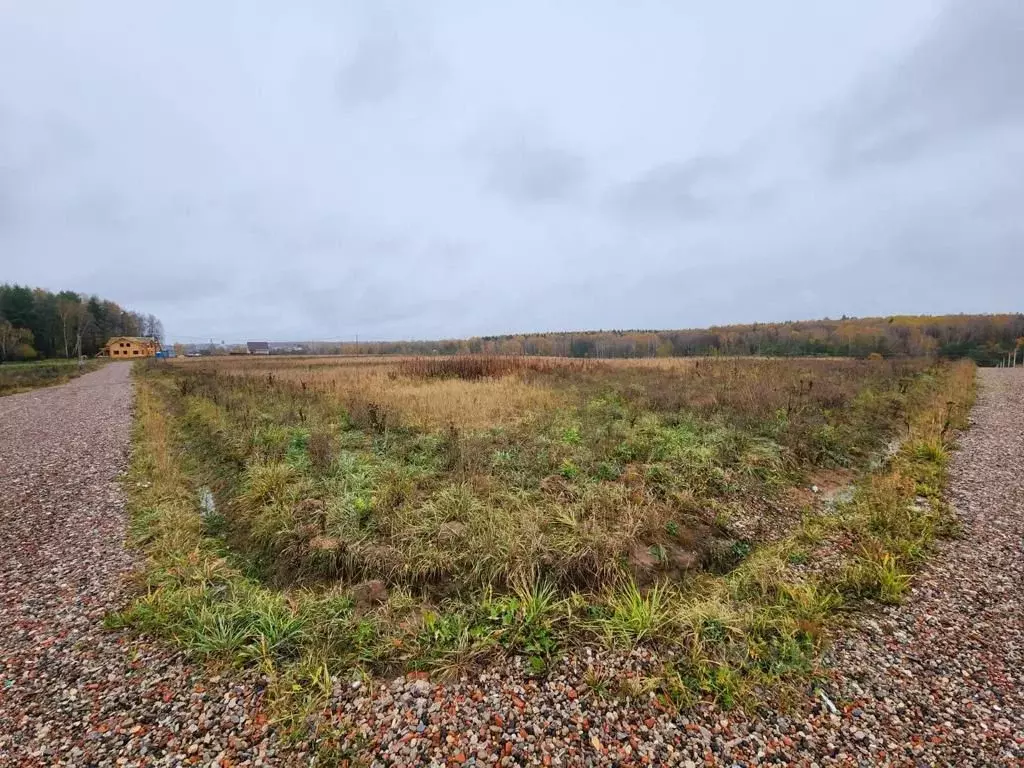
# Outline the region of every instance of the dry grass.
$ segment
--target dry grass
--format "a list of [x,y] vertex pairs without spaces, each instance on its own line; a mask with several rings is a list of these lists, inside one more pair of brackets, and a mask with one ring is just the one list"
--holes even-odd
[[436,429],[453,423],[462,430],[504,425],[612,388],[658,412],[691,409],[706,415],[726,410],[751,420],[763,420],[782,410],[788,416],[799,410],[831,409],[849,405],[857,394],[877,382],[904,380],[922,368],[923,361],[875,361],[840,359],[675,358],[596,361],[546,357],[465,356],[444,358],[384,357],[228,358],[178,361],[180,368],[249,377],[265,375],[269,381],[298,386],[300,390],[329,395],[353,411],[372,403],[389,417],[389,423]]
[[[381,419],[391,426],[401,425],[422,428],[440,428],[453,424],[460,429],[473,429],[512,424],[531,414],[555,407],[559,402],[559,394],[541,381],[526,379],[522,373],[529,369],[494,365],[490,370],[501,375],[440,375],[421,358],[332,358],[334,364],[315,358],[283,359],[242,359],[227,358],[215,361],[186,361],[183,370],[213,370],[233,376],[266,376],[274,382],[296,386],[304,391],[330,396],[352,413],[364,412],[372,405]],[[543,365],[554,365],[553,361],[543,360]]]
[[173,367],[192,454],[204,456],[212,475],[207,482],[225,497],[234,547],[254,553],[275,580],[314,577],[377,578],[416,589],[469,589],[513,583],[537,572],[560,586],[598,586],[624,577],[679,576],[696,567],[724,568],[751,548],[726,526],[727,510],[745,509],[747,515],[782,514],[784,490],[813,468],[863,463],[898,423],[904,395],[920,363],[896,365],[880,361],[764,360],[584,361],[550,358],[459,357],[308,364],[306,360],[225,359]]
[[378,401],[386,408],[395,412],[398,422],[420,427],[441,427],[452,423],[462,429],[475,429],[512,424],[535,412],[552,408],[559,402],[558,393],[552,389],[515,376],[477,381],[458,379],[445,379],[422,381],[405,377],[385,376],[363,377],[358,384],[331,379],[331,384],[341,395],[341,400],[351,406],[360,401]]
[[404,375],[417,378],[455,378],[472,381],[491,378],[497,378],[534,372],[548,372],[577,373],[596,368],[599,364],[592,361],[576,359],[517,356],[466,355],[460,356],[407,358],[398,363],[398,369]]

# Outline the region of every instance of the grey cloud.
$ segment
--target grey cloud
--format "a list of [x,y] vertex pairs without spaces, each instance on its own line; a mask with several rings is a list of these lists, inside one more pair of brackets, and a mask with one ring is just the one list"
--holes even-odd
[[732,164],[724,158],[712,156],[701,156],[682,162],[667,163],[650,169],[637,177],[619,185],[611,190],[607,199],[609,207],[616,213],[626,218],[673,223],[681,223],[708,218],[719,210],[720,202],[712,191],[714,185],[732,172]]
[[581,191],[587,175],[587,166],[583,157],[568,150],[548,145],[532,143],[528,140],[520,138],[494,147],[486,151],[483,159],[485,167],[485,184],[488,189],[516,203],[546,203],[571,198]]
[[244,318],[245,324],[229,328],[226,332],[241,338],[249,327],[259,326],[265,334],[274,334],[274,324],[278,322],[289,339],[311,338],[308,328],[320,329],[318,338],[327,339],[360,337],[367,340],[389,336],[409,327],[401,336],[423,338],[444,335],[442,327],[423,319],[430,317],[456,316],[460,307],[466,307],[466,298],[457,292],[439,291],[432,296],[416,292],[414,283],[395,277],[367,274],[365,270],[355,269],[318,283],[312,283],[295,272],[280,274],[274,280],[244,292],[245,299],[256,308],[276,306],[275,317],[264,317],[259,310]]
[[335,78],[336,93],[343,106],[355,108],[378,105],[406,93],[428,92],[444,78],[444,65],[434,48],[431,32],[418,11],[402,4],[367,4],[368,11],[362,31],[350,48],[343,51],[343,59]]
[[472,256],[472,249],[468,244],[453,240],[442,240],[430,243],[423,249],[422,258],[424,262],[436,265],[443,270],[452,270],[466,267],[470,263]]
[[[826,3],[798,0],[791,15],[767,3],[747,3],[745,26],[722,4],[656,3],[637,5],[529,0],[516,4],[372,2],[255,5],[243,15],[229,4],[98,0],[53,12],[46,3],[7,3],[0,17],[0,280],[93,292],[162,317],[171,338],[438,337],[532,329],[677,326],[801,316],[985,309],[986,296],[1000,309],[1012,294],[1009,265],[1024,244],[1020,219],[1024,151],[1024,89],[1012,88],[1024,67],[1020,0],[961,0],[936,17],[933,0]],[[900,173],[859,172],[889,166]]]
[[337,77],[336,87],[339,98],[347,105],[359,106],[381,102],[396,94],[402,85],[406,75],[403,58],[405,52],[393,30],[379,29],[360,40],[352,56],[341,68]]
[[954,0],[945,9],[918,46],[894,65],[875,73],[850,95],[849,103],[832,113],[833,131],[831,166],[836,173],[850,173],[873,166],[905,162],[948,143],[960,141],[1000,127],[1024,122],[1024,90],[1021,86],[1021,74],[1024,70],[1024,4],[1016,0]]
[[179,273],[169,270],[148,268],[143,271],[144,277],[140,278],[140,271],[133,265],[126,265],[118,269],[109,270],[85,278],[86,283],[102,286],[98,293],[105,291],[125,298],[131,304],[141,306],[156,304],[170,305],[195,303],[213,299],[224,293],[229,288],[229,280],[225,276],[211,272]]
[[16,179],[13,173],[0,166],[0,232],[14,226],[18,217],[17,206]]

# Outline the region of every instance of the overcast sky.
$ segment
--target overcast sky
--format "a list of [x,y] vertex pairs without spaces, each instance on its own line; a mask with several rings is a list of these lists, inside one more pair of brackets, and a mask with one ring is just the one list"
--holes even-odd
[[534,330],[691,327],[719,323],[868,314],[1007,311],[1024,306],[1024,0],[837,0],[581,2],[184,2],[0,0],[0,280],[95,293],[162,318],[170,339],[432,338]]

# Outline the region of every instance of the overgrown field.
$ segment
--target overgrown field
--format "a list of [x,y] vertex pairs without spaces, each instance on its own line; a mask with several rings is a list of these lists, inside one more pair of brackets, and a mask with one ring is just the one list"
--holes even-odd
[[83,373],[95,370],[101,363],[88,359],[80,369],[77,360],[48,360],[37,362],[23,362],[15,363],[9,362],[0,364],[0,396],[11,394],[40,387],[61,384]]
[[623,361],[468,357],[411,359],[235,359],[181,362],[138,369],[138,412],[129,488],[135,539],[150,557],[137,601],[111,620],[176,640],[198,655],[263,667],[291,713],[315,706],[330,692],[331,675],[423,669],[444,675],[519,653],[539,675],[562,653],[588,643],[620,648],[649,643],[667,659],[655,687],[668,706],[709,695],[727,706],[748,690],[806,678],[837,611],[865,599],[898,602],[936,537],[953,533],[952,520],[941,498],[947,452],[973,398],[973,365],[833,359],[724,359]]

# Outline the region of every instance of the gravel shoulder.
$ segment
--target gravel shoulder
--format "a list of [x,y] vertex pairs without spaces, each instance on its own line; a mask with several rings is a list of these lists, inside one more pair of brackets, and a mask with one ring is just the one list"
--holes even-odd
[[165,648],[102,629],[103,616],[125,602],[124,581],[136,565],[125,545],[124,497],[117,481],[126,464],[131,422],[132,393],[128,363],[113,363],[64,385],[0,398],[0,620],[0,766],[214,765],[282,765],[260,712],[260,689],[251,683],[212,679]]
[[840,728],[840,738],[865,732],[853,745],[869,745],[877,759],[929,765],[1024,765],[1024,482],[1024,369],[979,369],[978,395],[969,430],[962,434],[951,462],[948,496],[963,526],[962,537],[948,543],[916,579],[907,605],[887,609],[861,623],[860,630],[837,643],[834,654],[836,695],[855,706]]
[[[642,691],[643,680],[658,664],[649,654],[587,654],[564,659],[543,679],[533,679],[515,663],[443,685],[410,676],[390,682],[339,681],[326,720],[339,736],[338,760],[352,757],[377,765],[874,765],[1024,765],[1024,546],[1024,370],[981,370],[972,430],[965,433],[951,467],[950,498],[965,525],[962,538],[949,542],[917,578],[906,605],[872,610],[837,639],[828,655],[827,699],[810,693],[787,713],[720,711],[707,704],[673,715]],[[131,393],[127,365],[112,364],[63,386],[0,399],[0,687],[0,765],[304,765],[310,761],[300,750],[280,750],[262,714],[259,680],[211,677],[162,647],[102,629],[102,615],[125,602],[124,578],[137,565],[124,546],[124,500],[117,483],[129,440]],[[627,699],[602,696],[591,685],[599,678],[621,685],[635,680],[637,695]]]

